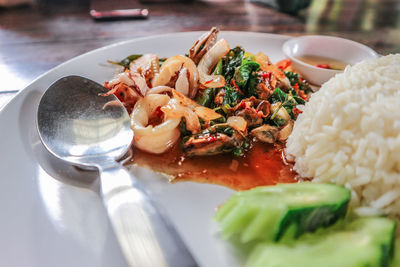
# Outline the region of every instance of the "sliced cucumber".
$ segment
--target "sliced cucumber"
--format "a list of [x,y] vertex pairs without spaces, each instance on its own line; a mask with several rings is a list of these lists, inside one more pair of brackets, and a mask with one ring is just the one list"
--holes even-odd
[[394,257],[393,261],[391,265],[391,267],[400,267],[400,238],[399,235],[395,241]]
[[255,240],[276,241],[287,235],[297,237],[306,232],[311,232],[322,226],[328,226],[345,216],[350,197],[350,191],[343,187],[330,184],[300,183],[294,184],[282,184],[274,186],[266,186],[255,188],[251,190],[236,193],[219,209],[214,218],[220,222],[221,227],[224,237],[228,238],[235,234],[239,235],[239,240],[244,243]]
[[341,230],[335,229],[320,232],[303,236],[289,244],[283,244],[263,243],[257,246],[252,252],[245,267],[286,267],[290,266],[303,267],[384,267],[388,266],[392,253],[395,228],[395,222],[386,218],[376,218],[363,218],[357,219],[344,226]]

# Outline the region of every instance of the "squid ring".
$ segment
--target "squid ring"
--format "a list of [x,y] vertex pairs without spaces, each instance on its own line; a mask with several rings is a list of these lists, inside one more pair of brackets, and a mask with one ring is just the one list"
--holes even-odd
[[166,95],[156,94],[150,94],[139,100],[136,104],[131,115],[131,127],[134,132],[134,145],[138,148],[149,153],[160,154],[166,151],[174,145],[180,136],[180,132],[178,126],[180,122],[180,118],[164,118],[161,124],[154,126],[149,124],[149,120],[158,108],[167,105],[170,99],[170,97]]

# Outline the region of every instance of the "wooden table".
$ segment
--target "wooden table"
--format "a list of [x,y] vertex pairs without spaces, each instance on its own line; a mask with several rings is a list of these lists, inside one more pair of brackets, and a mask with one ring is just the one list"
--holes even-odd
[[400,3],[396,0],[314,0],[309,8],[294,16],[280,12],[267,6],[246,1],[214,0],[154,3],[142,5],[150,10],[150,17],[145,20],[130,20],[106,22],[94,22],[88,14],[89,7],[87,3],[78,4],[76,0],[74,5],[58,5],[35,7],[26,6],[10,9],[0,8],[0,108],[14,96],[18,90],[22,89],[38,76],[61,63],[73,57],[99,47],[120,41],[138,37],[165,33],[198,30],[206,30],[213,26],[217,26],[222,30],[234,30],[276,33],[296,36],[306,34],[324,34],[343,37],[363,43],[373,48],[380,54],[400,53]]

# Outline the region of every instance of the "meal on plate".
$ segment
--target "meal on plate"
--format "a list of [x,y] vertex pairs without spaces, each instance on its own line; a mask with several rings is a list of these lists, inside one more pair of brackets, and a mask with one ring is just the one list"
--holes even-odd
[[[301,111],[296,107],[303,104],[309,99],[311,92],[309,85],[292,69],[290,61],[286,60],[273,64],[267,55],[260,52],[253,54],[239,46],[231,48],[225,39],[217,40],[218,29],[214,28],[201,36],[188,51],[186,55],[177,55],[167,58],[162,58],[155,54],[131,55],[119,62],[112,62],[122,66],[122,71],[113,79],[104,84],[110,90],[107,94],[115,94],[131,114],[134,137],[135,156],[133,160],[136,164],[149,166],[153,169],[173,176],[175,180],[184,179],[193,179],[227,185],[236,189],[246,189],[259,185],[274,184],[278,182],[294,182],[295,172],[281,159],[284,145],[293,128],[294,122]],[[221,170],[220,165],[227,166],[226,170]],[[267,170],[262,166],[266,164],[270,166]]]
[[122,101],[130,114],[134,136],[134,163],[171,175],[175,180],[191,180],[221,184],[240,190],[219,207],[214,219],[219,224],[222,236],[247,253],[245,267],[323,266],[327,267],[400,266],[400,253],[396,253],[400,239],[396,240],[396,223],[400,218],[400,55],[391,55],[363,62],[350,66],[323,85],[319,91],[312,93],[308,84],[286,59],[274,64],[263,52],[253,54],[239,46],[231,48],[225,39],[217,40],[218,29],[213,28],[198,39],[186,54],[163,58],[155,54],[131,55],[119,62],[111,62],[122,66],[122,71],[112,80],[105,83],[106,87]]

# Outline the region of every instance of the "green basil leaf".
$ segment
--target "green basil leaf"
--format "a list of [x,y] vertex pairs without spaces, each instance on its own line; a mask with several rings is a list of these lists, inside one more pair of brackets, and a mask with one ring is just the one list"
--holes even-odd
[[252,61],[244,61],[240,67],[235,77],[236,84],[242,89],[246,89],[247,84],[253,72],[257,71],[260,67],[261,66],[257,63]]
[[288,96],[288,95],[279,88],[276,88],[270,98],[270,102],[273,103],[279,102],[283,103],[287,100]]

